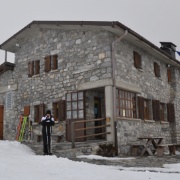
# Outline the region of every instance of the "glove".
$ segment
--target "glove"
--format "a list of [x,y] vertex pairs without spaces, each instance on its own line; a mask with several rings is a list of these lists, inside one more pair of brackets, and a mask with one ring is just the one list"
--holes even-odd
[[50,120],[51,126],[55,126],[53,125],[55,124],[54,121],[51,120],[51,122]]

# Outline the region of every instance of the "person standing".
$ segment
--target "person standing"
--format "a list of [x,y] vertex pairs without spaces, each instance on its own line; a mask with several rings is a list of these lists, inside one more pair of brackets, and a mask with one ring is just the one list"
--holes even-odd
[[47,109],[46,114],[43,118],[42,116],[41,122],[42,128],[43,144],[43,147],[44,155],[49,155],[53,154],[51,152],[51,135],[52,127],[54,124],[54,119],[51,114],[51,112],[52,111],[48,110]]

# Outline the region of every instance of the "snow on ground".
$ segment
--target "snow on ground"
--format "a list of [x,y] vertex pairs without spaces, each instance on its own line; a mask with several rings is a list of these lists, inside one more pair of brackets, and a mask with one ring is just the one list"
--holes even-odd
[[[133,180],[162,180],[169,180],[170,178],[174,180],[179,180],[180,176],[180,164],[164,165],[164,168],[126,168],[118,166],[106,166],[90,164],[83,162],[76,162],[69,160],[66,158],[58,158],[55,156],[40,156],[36,155],[26,146],[14,141],[0,141],[0,180],[23,180],[21,179],[29,180],[83,180]],[[99,158],[101,157],[95,156],[89,156],[89,158]],[[151,172],[152,170],[158,172]],[[118,158],[114,158],[116,160]]]

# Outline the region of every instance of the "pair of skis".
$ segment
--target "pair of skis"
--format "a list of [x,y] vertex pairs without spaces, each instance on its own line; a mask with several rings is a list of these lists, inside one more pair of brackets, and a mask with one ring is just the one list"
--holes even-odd
[[[29,134],[28,135],[28,138],[26,139],[31,140],[32,128],[32,121],[29,120],[27,116],[24,116],[24,118],[21,114],[20,119],[17,129],[16,140],[20,142],[22,142],[25,136],[25,134]],[[26,132],[28,128],[28,131],[28,133],[26,133]],[[29,127],[27,128],[27,125]]]

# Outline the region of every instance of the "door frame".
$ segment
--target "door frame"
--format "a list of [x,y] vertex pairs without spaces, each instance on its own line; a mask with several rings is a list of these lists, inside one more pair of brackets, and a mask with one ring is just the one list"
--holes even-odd
[[0,105],[0,140],[3,140],[3,128],[4,114],[4,105]]
[[[74,92],[66,93],[66,142],[67,141],[71,142],[72,141],[71,138],[71,123],[77,121],[81,120],[85,120],[86,115],[85,114],[85,91],[76,91]],[[82,101],[83,103],[83,108],[80,110],[83,110],[83,117],[81,118],[73,118],[72,114],[73,110],[72,104],[73,102],[77,102],[77,110],[76,108],[77,114],[79,110],[78,105],[79,101]],[[74,128],[77,129],[81,128],[85,128],[86,126],[87,125],[83,122],[81,123],[75,124]],[[85,136],[86,134],[86,132],[84,131],[80,131],[75,134],[75,137],[81,136]],[[82,142],[86,140],[86,138],[80,138],[74,141],[78,142]],[[72,96],[74,95],[72,94],[77,94],[77,99],[75,100],[73,100]],[[78,97],[79,93],[83,93],[82,95],[82,99],[78,99]],[[71,111],[71,117],[68,117],[67,112],[70,111]],[[70,108],[71,110],[68,109],[68,105],[67,104],[69,103],[71,104],[71,108]],[[69,95],[71,96],[70,101],[67,97]]]

